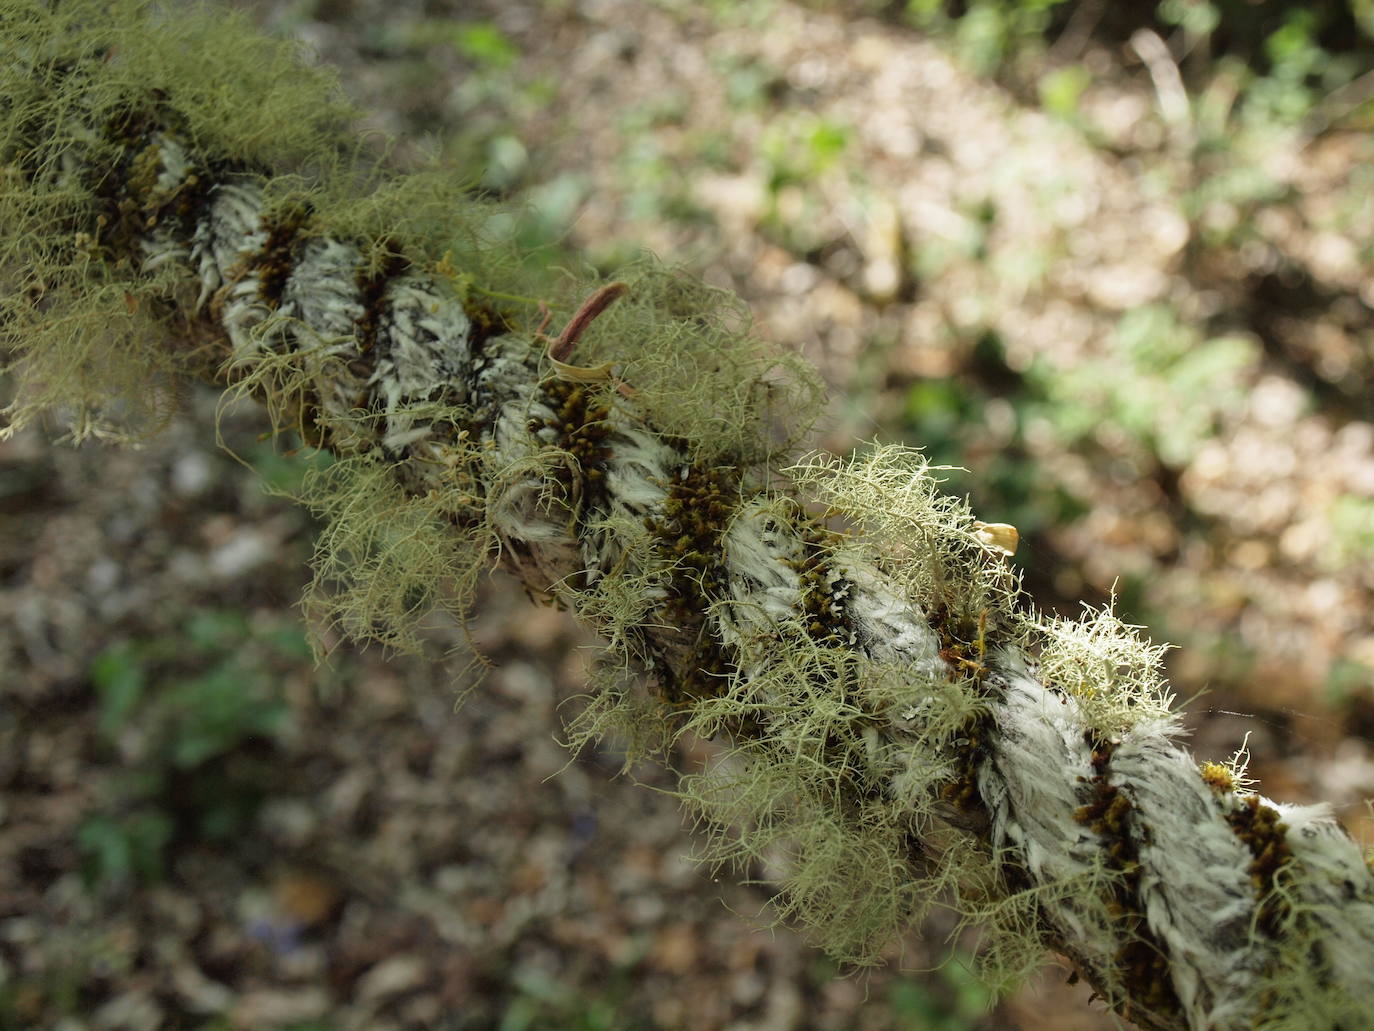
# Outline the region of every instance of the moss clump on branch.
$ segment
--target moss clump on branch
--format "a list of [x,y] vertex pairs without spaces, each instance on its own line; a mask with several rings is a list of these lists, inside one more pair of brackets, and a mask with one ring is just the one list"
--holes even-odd
[[1138,845],[1132,832],[1133,805],[1128,794],[1107,779],[1114,748],[1111,743],[1093,741],[1092,762],[1093,773],[1088,785],[1089,801],[1078,809],[1074,817],[1094,831],[1105,843],[1105,866],[1112,876],[1107,883],[1109,912],[1122,927],[1124,941],[1114,957],[1114,984],[1119,985],[1128,1006],[1142,1007],[1147,1011],[1177,1012],[1181,1005],[1170,982],[1168,951],[1149,929],[1140,894],[1141,865]]
[[1287,828],[1276,809],[1262,803],[1258,795],[1250,795],[1238,801],[1236,808],[1227,814],[1227,820],[1239,839],[1247,846],[1253,857],[1249,872],[1256,896],[1263,900],[1258,915],[1258,927],[1270,935],[1275,931],[1283,916],[1284,902],[1275,892],[1275,886],[1284,869],[1292,860],[1292,853],[1286,839]]

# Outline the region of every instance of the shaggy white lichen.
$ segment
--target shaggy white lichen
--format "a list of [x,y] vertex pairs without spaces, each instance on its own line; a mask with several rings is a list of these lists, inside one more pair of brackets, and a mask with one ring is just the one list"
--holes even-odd
[[1123,623],[1108,606],[1098,611],[1086,607],[1083,619],[1038,618],[1031,623],[1031,634],[1038,649],[1038,677],[1048,686],[1072,696],[1083,723],[1104,739],[1140,723],[1168,718],[1174,697],[1162,673],[1162,659],[1169,646],[1153,644],[1139,635],[1140,628]]

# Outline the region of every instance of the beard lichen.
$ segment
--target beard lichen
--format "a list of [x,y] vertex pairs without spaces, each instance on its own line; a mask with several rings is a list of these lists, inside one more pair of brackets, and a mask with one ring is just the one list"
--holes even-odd
[[[620,300],[598,317],[577,343],[576,360],[581,366],[616,365],[621,379],[632,388],[635,407],[643,421],[665,437],[679,441],[691,462],[704,465],[728,464],[744,470],[763,466],[804,437],[819,411],[823,388],[814,369],[797,355],[766,346],[752,333],[748,309],[736,295],[708,286],[690,274],[647,255],[614,273],[627,286]],[[573,291],[586,293],[580,284]]]
[[1085,606],[1085,617],[1074,620],[1043,616],[1033,619],[1029,627],[1033,646],[1037,646],[1040,679],[1053,689],[1064,691],[1075,699],[1088,727],[1102,739],[1120,734],[1143,721],[1167,718],[1172,710],[1173,696],[1162,673],[1162,660],[1168,645],[1155,645],[1138,634],[1141,628],[1121,622],[1109,605],[1097,612]]
[[140,126],[171,120],[198,151],[233,155],[244,167],[301,167],[330,152],[350,114],[331,72],[302,66],[298,46],[267,40],[241,16],[191,5],[159,20],[152,4],[133,0],[55,5],[37,0],[6,0],[0,8],[0,265],[0,339],[16,398],[2,411],[1,435],[52,412],[66,424],[69,439],[133,440],[162,426],[174,399],[170,377],[199,369],[186,351],[166,347],[164,324],[178,276],[172,268],[146,269],[127,250],[133,218],[143,227],[179,217],[196,196],[189,179],[177,193],[161,193],[155,174],[156,144]]
[[[930,784],[942,771],[914,768],[912,747],[884,731],[915,706],[924,706],[927,718],[942,697],[940,684],[914,680],[909,669],[881,668],[845,648],[826,647],[813,641],[802,626],[780,626],[767,646],[771,661],[731,680],[723,694],[699,701],[687,714],[683,729],[730,743],[704,771],[682,778],[679,790],[685,806],[708,830],[702,860],[746,871],[763,866],[780,889],[774,903],[779,918],[795,919],[838,961],[862,966],[878,962],[901,928],[920,918],[965,871],[973,855],[956,847],[933,853],[931,866],[918,874],[910,855],[912,841],[924,839],[936,824]],[[923,743],[934,756],[951,743],[928,732]],[[958,701],[943,715],[946,739],[953,736]]]
[[[828,530],[790,496],[740,494],[728,472],[694,463],[670,483],[660,513],[645,519],[650,549],[667,559],[668,576],[653,583],[669,601],[644,613],[646,621],[675,622],[688,617],[705,633],[718,626],[709,644],[729,661],[713,670],[692,655],[705,687],[684,698],[671,722],[676,732],[720,740],[724,751],[705,770],[683,777],[678,788],[685,807],[708,829],[702,859],[747,870],[762,862],[780,885],[776,911],[813,931],[818,942],[845,963],[874,964],[897,931],[946,895],[950,885],[988,866],[986,853],[939,842],[940,786],[960,771],[968,747],[967,728],[987,713],[975,690],[937,658],[914,664],[895,651],[891,662],[875,661],[855,646],[861,638],[876,648],[874,620],[899,600],[860,596],[856,578],[872,578],[876,562],[889,560],[882,541]],[[624,667],[611,669],[573,729],[576,745],[613,730],[630,733],[641,748],[663,748],[671,738],[642,732],[655,721],[644,694],[623,679]],[[986,555],[970,535],[966,555]],[[944,514],[943,499],[929,491],[931,507]]]
[[372,456],[354,456],[308,472],[297,499],[323,520],[313,559],[314,579],[303,602],[308,612],[316,613],[356,641],[374,640],[395,651],[418,652],[423,642],[418,631],[422,620],[436,609],[450,613],[459,624],[465,620],[478,580],[489,571],[493,539],[480,517],[481,504],[460,481],[449,494],[416,495],[403,489],[391,464]]

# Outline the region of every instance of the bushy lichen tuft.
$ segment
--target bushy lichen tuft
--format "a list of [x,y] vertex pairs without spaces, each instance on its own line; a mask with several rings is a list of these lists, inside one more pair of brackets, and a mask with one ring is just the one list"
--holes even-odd
[[877,564],[905,589],[909,598],[927,612],[942,610],[954,618],[965,632],[976,629],[1008,632],[1020,584],[1013,570],[979,533],[966,499],[942,493],[937,475],[943,467],[931,466],[921,451],[902,445],[876,445],[845,460],[815,454],[785,470],[802,490],[861,528]]
[[[997,997],[1011,993],[1045,963],[1045,944],[1040,930],[1046,908],[1061,908],[1068,902],[1098,895],[1113,876],[1110,871],[1089,870],[1077,876],[1056,879],[1034,886],[1010,890],[992,863],[978,863],[976,859],[961,865],[962,876],[952,887],[955,897],[954,908],[960,915],[959,930],[976,930],[978,946],[974,956],[974,973]],[[1109,988],[1108,1002],[1115,1005],[1121,996]]]
[[173,393],[155,384],[196,365],[193,345],[175,349],[165,346],[166,300],[176,280],[170,267],[153,274],[138,268],[125,248],[134,224],[145,225],[157,212],[113,203],[119,177],[136,177],[151,151],[144,125],[173,127],[201,152],[231,156],[244,166],[280,169],[307,167],[337,146],[339,128],[350,115],[331,72],[304,65],[298,46],[266,39],[241,16],[187,4],[172,15],[140,0],[52,4],[35,0],[5,0],[0,6],[0,299],[0,342],[16,397],[3,411],[2,435],[48,413],[62,419],[72,440],[137,438],[161,426]]
[[[508,205],[485,198],[469,183],[431,162],[403,175],[375,162],[378,157],[348,152],[317,164],[305,174],[278,175],[266,183],[265,202],[269,213],[304,207],[312,213],[303,237],[328,237],[356,242],[362,255],[362,275],[378,275],[400,267],[445,281],[473,306],[484,305],[506,330],[512,317],[500,309],[524,312],[523,322],[537,311],[539,300],[557,288],[557,281],[509,230],[516,212]],[[501,284],[500,292],[489,291],[490,284]]]
[[1075,697],[1086,724],[1099,738],[1108,739],[1144,721],[1169,717],[1173,698],[1162,672],[1162,658],[1169,645],[1155,645],[1140,635],[1141,628],[1121,622],[1110,605],[1098,611],[1085,606],[1085,617],[1077,620],[1040,617],[1029,622],[1031,643],[1038,644],[1040,678],[1047,686]]
[[[765,347],[751,331],[748,310],[736,295],[709,286],[685,272],[646,257],[614,273],[628,288],[620,300],[601,315],[577,342],[572,360],[582,367],[614,362],[646,422],[664,435],[681,441],[694,461],[707,465],[725,461],[742,467],[759,463],[801,439],[818,413],[822,389],[814,369],[796,355]],[[584,287],[573,286],[572,294],[586,294]]]
[[568,719],[563,744],[575,754],[589,745],[609,741],[620,751],[623,774],[642,761],[666,762],[677,733],[675,723],[665,718],[662,701],[648,692],[646,671],[626,661],[616,649],[606,649],[588,672],[588,690],[572,701],[579,706],[575,715]]
[[858,656],[852,649],[817,644],[800,625],[780,628],[775,640],[760,643],[770,660],[734,677],[720,695],[700,701],[688,714],[683,728],[701,736],[725,738],[732,743],[724,756],[704,772],[684,778],[679,789],[686,807],[710,828],[703,859],[742,868],[763,860],[776,870],[782,891],[776,903],[780,916],[795,918],[838,960],[859,965],[874,963],[900,928],[919,918],[961,874],[972,855],[953,849],[917,853],[935,825],[935,784],[952,773],[953,742],[970,711],[968,694],[952,690],[944,677],[925,678],[909,669],[886,668]]
[[324,521],[313,555],[314,581],[307,591],[304,606],[357,641],[376,641],[396,651],[415,652],[421,649],[420,620],[438,608],[463,621],[479,578],[490,569],[491,535],[484,522],[476,518],[465,526],[455,522],[454,511],[480,511],[458,486],[452,496],[432,495],[419,496],[404,490],[388,463],[369,456],[358,456],[309,472],[297,498]]

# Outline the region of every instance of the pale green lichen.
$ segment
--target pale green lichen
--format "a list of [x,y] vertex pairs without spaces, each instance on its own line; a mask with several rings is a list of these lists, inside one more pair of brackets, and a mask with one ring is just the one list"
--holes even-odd
[[653,620],[652,613],[666,595],[674,573],[671,565],[655,560],[655,538],[640,519],[622,513],[606,516],[595,516],[584,523],[583,532],[588,539],[614,539],[621,555],[613,567],[600,574],[590,586],[576,595],[577,616],[598,629],[611,652],[624,656],[625,661],[643,665],[651,658],[644,648],[643,632]]
[[[109,201],[116,188],[107,171],[121,168],[148,140],[136,138],[140,119],[162,119],[197,148],[251,166],[301,169],[330,151],[351,111],[341,99],[333,72],[305,67],[298,46],[266,39],[241,16],[187,4],[172,19],[141,0],[53,4],[34,0],[5,0],[0,6],[0,270],[0,343],[15,398],[3,411],[2,435],[49,413],[65,423],[70,439],[125,439],[153,432],[163,423],[174,396],[168,377],[197,366],[193,348],[167,348],[164,301],[176,281],[172,268],[145,275],[119,249],[129,230]],[[67,170],[71,154],[80,155],[77,171]]]
[[[711,605],[717,622],[752,629],[728,652],[735,672],[722,677],[718,689],[679,711],[677,731],[725,742],[725,752],[705,771],[682,778],[678,788],[685,807],[708,829],[702,860],[744,869],[765,861],[781,884],[775,911],[811,930],[828,952],[848,963],[873,964],[898,931],[948,895],[952,883],[986,875],[987,854],[940,839],[936,829],[941,785],[959,773],[964,732],[985,706],[971,682],[938,666],[927,672],[881,665],[814,632],[804,611],[781,623],[739,608],[757,603],[718,597]],[[1006,606],[1009,571],[978,542],[965,506],[939,495],[917,452],[884,453],[870,466],[814,461],[804,464],[801,476],[869,533],[831,536],[816,556],[821,563],[909,563],[919,553],[921,569],[907,586],[953,605],[953,593],[974,579],[985,586],[985,605]],[[573,730],[576,745],[615,731],[630,732],[639,748],[664,748],[666,738],[643,731],[655,718],[642,693],[623,681],[600,686]],[[618,599],[627,627],[650,613],[637,591],[662,589],[663,579],[614,581],[597,589]],[[781,497],[764,507],[776,524],[799,536],[811,521],[796,503]]]
[[[367,156],[367,171],[361,173],[359,156],[343,153],[310,169],[310,174],[277,175],[264,182],[265,219],[276,213],[304,208],[311,216],[300,232],[301,239],[328,237],[355,242],[360,250],[362,276],[381,274],[399,263],[409,270],[447,282],[465,301],[490,308],[492,317],[502,317],[497,310],[501,305],[533,316],[543,295],[557,289],[557,280],[506,228],[514,213],[510,206],[481,197],[468,182],[431,163],[404,174],[396,174]],[[485,288],[496,282],[502,286],[495,294]]]
[[1278,918],[1270,933],[1279,946],[1254,993],[1257,1010],[1255,1027],[1261,1031],[1306,1031],[1317,1028],[1363,1028],[1369,1026],[1369,998],[1358,997],[1331,978],[1328,948],[1329,923],[1342,920],[1342,915],[1311,904],[1303,898],[1302,879],[1305,873],[1295,864],[1277,873],[1269,903]]
[[[972,710],[969,696],[942,677],[924,678],[907,669],[881,667],[848,649],[819,645],[799,628],[780,627],[774,640],[757,642],[758,654],[740,659],[752,665],[766,655],[766,664],[734,677],[721,695],[700,701],[684,716],[684,730],[732,742],[723,758],[705,772],[684,778],[679,789],[685,805],[711,828],[702,858],[742,868],[765,859],[777,867],[781,890],[777,910],[808,928],[833,956],[853,964],[874,963],[899,929],[920,918],[974,855],[946,849],[933,871],[915,872],[913,848],[936,824],[937,783],[953,774],[953,746]],[[893,729],[918,709],[922,731],[905,736]]]
[[1019,580],[1011,566],[980,537],[966,499],[942,493],[937,475],[944,467],[932,466],[919,450],[902,445],[875,445],[844,460],[815,454],[785,469],[800,489],[859,527],[872,548],[872,557],[913,602],[930,613],[941,609],[965,628],[1008,631],[1019,592]]
[[313,560],[314,580],[305,597],[304,606],[357,641],[375,640],[396,651],[418,651],[422,643],[418,630],[422,619],[438,608],[463,621],[478,581],[489,570],[493,545],[489,529],[480,520],[465,528],[455,525],[449,514],[467,504],[460,486],[451,497],[411,494],[402,489],[390,464],[375,457],[356,456],[308,473],[297,498],[325,522],[318,536]]
[[[619,377],[634,390],[633,401],[647,423],[667,437],[680,441],[693,461],[704,464],[726,461],[743,466],[765,462],[805,434],[819,410],[821,389],[816,372],[798,356],[765,347],[751,331],[748,309],[735,295],[708,286],[695,277],[648,256],[616,271],[611,278],[628,285],[623,297],[596,320],[576,344],[573,361],[589,367],[608,362],[619,367]],[[580,300],[590,290],[574,282],[563,292]]]
[[310,470],[289,497],[310,509],[322,523],[312,559],[313,577],[302,604],[321,626],[335,627],[356,641],[376,641],[397,652],[421,651],[420,625],[436,608],[463,622],[480,576],[490,569],[495,542],[486,520],[484,492],[476,471],[484,451],[469,438],[467,409],[428,402],[410,404],[401,410],[431,425],[440,440],[428,458],[407,460],[443,470],[427,481],[439,485],[420,493],[402,485],[403,465],[385,459],[374,450],[381,414],[361,408],[332,414],[315,405],[315,389],[332,375],[343,375],[342,363],[318,350],[265,351],[233,363],[226,369],[232,383],[220,408],[253,397],[265,402],[277,433],[292,431],[304,441],[327,444],[337,460]]
[[[782,623],[740,608],[757,603],[718,597],[711,605],[717,622],[750,630],[728,652],[734,672],[721,677],[719,687],[680,711],[674,725],[682,732],[726,742],[725,751],[706,771],[682,778],[678,790],[685,806],[708,830],[703,860],[744,869],[765,861],[781,885],[775,910],[805,926],[833,956],[858,965],[874,963],[898,931],[948,895],[951,884],[992,877],[986,852],[942,841],[937,830],[942,786],[962,773],[967,730],[986,710],[975,679],[937,664],[927,672],[878,664],[832,638],[803,611]],[[1016,580],[1004,561],[980,542],[965,503],[941,495],[924,457],[910,449],[889,448],[846,462],[814,456],[789,470],[802,486],[848,518],[856,534],[811,534],[820,544],[814,561],[840,569],[858,563],[899,571],[898,585],[922,605],[942,607],[967,629],[1008,624]],[[606,732],[628,731],[640,748],[664,748],[666,738],[643,732],[650,715],[642,691],[602,684],[575,726],[574,744],[584,743]],[[629,635],[631,621],[652,614],[636,591],[661,589],[665,581],[612,580],[598,590],[616,598]],[[780,498],[763,506],[775,524],[802,540],[814,525],[795,500]],[[1038,939],[1021,929],[1023,951]]]
[[[1103,921],[1111,920],[1106,911],[1114,888],[1121,884],[1122,874],[1107,867],[1105,857],[1098,856],[1094,865],[1077,875],[1043,880],[1032,886],[1011,889],[991,864],[981,868],[973,863],[966,868],[973,875],[954,885],[954,910],[960,915],[959,930],[975,932],[978,947],[974,955],[974,972],[996,997],[1006,995],[1020,986],[1046,962],[1046,948],[1043,933],[1044,912],[1052,910],[1094,910]],[[1109,968],[1097,970],[1094,990],[1111,1009],[1117,1009],[1129,998],[1121,982],[1121,970]],[[1140,942],[1139,938],[1122,933],[1123,942]],[[1014,851],[1005,857],[1014,864],[1018,860]],[[1078,943],[1066,942],[1071,949]]]
[[[344,374],[345,363],[339,358],[329,356],[324,346],[306,350],[284,351],[263,350],[227,363],[221,371],[230,384],[222,396],[219,412],[221,416],[228,407],[245,400],[259,400],[266,406],[274,435],[295,433],[301,441],[316,442],[329,432],[331,447],[346,453],[354,449],[347,446],[353,433],[340,431],[357,429],[352,420],[334,420],[316,405],[316,389],[322,377]],[[216,442],[225,445],[220,437]]]
[[614,651],[606,650],[588,670],[588,690],[571,700],[577,707],[575,714],[567,719],[563,743],[574,755],[593,743],[610,742],[621,754],[621,773],[627,773],[642,761],[666,762],[678,728],[665,714],[663,702],[645,690],[646,671],[635,667]]
[[1039,677],[1048,687],[1065,692],[1076,700],[1086,725],[1101,739],[1111,739],[1143,721],[1169,717],[1174,697],[1163,674],[1162,659],[1169,646],[1155,645],[1140,634],[1140,627],[1124,623],[1114,613],[1111,603],[1098,611],[1085,606],[1086,616],[1077,620],[1046,617],[1033,618],[1027,626],[1033,648],[1038,645]]

